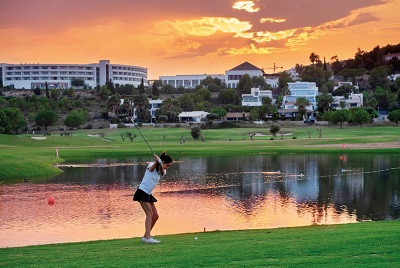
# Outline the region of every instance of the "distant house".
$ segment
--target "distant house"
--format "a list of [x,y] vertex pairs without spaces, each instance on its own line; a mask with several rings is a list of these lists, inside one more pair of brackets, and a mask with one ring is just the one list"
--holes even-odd
[[193,111],[189,112],[183,112],[178,115],[179,120],[180,122],[197,123],[201,123],[202,120],[206,118],[206,116],[210,113],[203,111]]
[[357,94],[351,93],[348,99],[347,99],[343,96],[333,96],[333,100],[332,107],[336,109],[337,110],[347,109],[354,108],[358,108],[363,106],[363,94]]
[[358,85],[353,86],[352,82],[345,81],[347,82],[338,82],[338,85],[336,86],[334,86],[333,91],[334,91],[340,87],[344,86],[348,86],[353,88],[353,91],[354,89],[357,93],[359,89]]
[[295,102],[297,98],[302,97],[306,98],[310,103],[311,103],[313,111],[317,109],[317,104],[316,97],[318,94],[318,87],[317,87],[315,82],[303,82],[298,81],[294,82],[289,82],[288,84],[288,88],[290,93],[291,94],[284,97],[284,103],[287,102]]
[[399,59],[400,61],[400,53],[387,53],[389,54],[385,55],[385,61],[389,61],[395,58]]
[[[286,102],[284,103],[284,107],[278,111],[281,117],[290,118],[296,118],[299,111],[299,110],[298,106],[296,106],[294,101],[290,101],[292,102]],[[314,112],[313,105],[310,105],[306,107],[306,118],[311,118]]]
[[257,76],[261,76],[264,77],[264,70],[255,66],[247,61],[225,72],[226,76],[226,83],[228,88],[236,88],[240,80],[243,75],[247,74],[251,77]]
[[249,112],[228,112],[225,117],[226,120],[229,121],[236,121],[245,120],[251,117]]
[[[156,118],[156,111],[160,108],[163,101],[162,99],[157,99],[155,100],[149,99],[149,104],[148,108],[150,112],[151,118],[151,122],[149,123],[154,123]],[[130,106],[133,106],[133,118],[137,118],[138,115],[137,114],[136,107],[134,107],[134,104],[132,100],[130,100],[129,103]],[[122,105],[125,103],[125,99],[120,99],[120,105]]]
[[262,90],[258,88],[251,88],[251,93],[249,94],[242,94],[242,106],[261,106],[262,104],[262,98],[265,97],[269,97],[272,101],[272,91],[270,90]]

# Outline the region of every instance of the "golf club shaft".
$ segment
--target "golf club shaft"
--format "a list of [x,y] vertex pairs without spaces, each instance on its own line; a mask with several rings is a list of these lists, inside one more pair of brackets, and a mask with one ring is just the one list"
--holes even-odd
[[155,153],[154,151],[149,144],[140,130],[137,126],[133,121],[132,119],[132,121],[133,123],[136,128],[146,143],[150,149],[153,153],[154,155]]

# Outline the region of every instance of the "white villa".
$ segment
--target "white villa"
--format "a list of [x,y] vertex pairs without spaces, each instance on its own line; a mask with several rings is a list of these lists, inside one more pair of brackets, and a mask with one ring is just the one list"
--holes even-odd
[[195,123],[201,123],[201,120],[206,118],[206,116],[210,113],[203,111],[193,111],[189,112],[183,112],[178,115],[179,120],[180,122]]
[[[296,117],[298,112],[299,112],[298,106],[296,106],[294,101],[284,102],[284,107],[278,111],[281,116],[288,118],[292,118]],[[314,113],[313,105],[310,105],[306,107],[306,110],[307,118],[311,117]]]
[[343,86],[348,86],[353,88],[354,91],[355,89],[358,93],[359,86],[358,88],[358,85],[353,86],[352,82],[351,82],[345,81],[347,82],[338,82],[338,85],[336,86],[334,86],[333,91],[334,91],[340,87]]
[[363,107],[363,94],[357,94],[351,93],[348,99],[344,99],[346,98],[343,96],[333,96],[334,102],[333,100],[332,107],[334,108],[337,110],[338,110]]
[[44,89],[47,83],[48,88],[53,89],[66,89],[71,87],[71,80],[76,79],[80,79],[84,80],[85,84],[88,88],[93,88],[99,85],[105,85],[106,82],[111,80],[115,84],[125,85],[130,83],[136,87],[140,85],[143,77],[144,86],[148,86],[147,75],[147,68],[138,66],[129,65],[111,64],[109,60],[101,60],[97,63],[81,64],[42,64],[36,63],[14,64],[0,63],[0,76],[3,82],[3,86],[20,89],[32,89],[39,88]]
[[242,106],[261,106],[262,104],[262,98],[264,97],[268,97],[272,99],[272,91],[270,90],[262,90],[258,88],[251,88],[251,93],[249,94],[242,94],[242,103],[241,101]]
[[310,103],[313,108],[313,110],[316,110],[317,106],[316,96],[318,95],[318,87],[317,87],[315,82],[303,82],[298,81],[294,82],[290,82],[288,83],[289,95],[285,96],[283,101],[286,102],[295,102],[297,98],[302,97],[306,98]]

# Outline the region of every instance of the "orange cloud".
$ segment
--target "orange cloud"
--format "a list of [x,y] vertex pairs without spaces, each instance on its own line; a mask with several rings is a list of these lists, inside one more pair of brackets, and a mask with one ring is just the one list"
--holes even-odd
[[236,1],[232,7],[235,9],[240,10],[244,10],[251,13],[257,12],[261,9],[260,8],[256,8],[254,7],[255,5],[253,1],[238,1],[237,3]]
[[270,22],[275,23],[281,23],[286,22],[286,19],[282,19],[268,18],[261,18],[260,21],[260,23]]

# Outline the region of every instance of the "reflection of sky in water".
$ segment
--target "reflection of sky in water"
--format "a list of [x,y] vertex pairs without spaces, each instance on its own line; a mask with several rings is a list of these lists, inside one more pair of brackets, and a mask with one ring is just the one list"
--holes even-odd
[[[354,222],[358,220],[373,220],[398,219],[400,214],[399,201],[399,156],[347,155],[341,159],[335,154],[311,154],[301,155],[291,154],[287,155],[275,155],[181,159],[175,162],[155,190],[160,218],[152,235],[221,230],[286,227],[316,224],[330,224]],[[151,159],[131,159],[123,161],[104,159],[87,164],[68,164],[62,167],[66,172],[44,183],[24,183],[13,185],[0,185],[0,247],[106,239],[140,237],[144,231],[144,215],[138,203],[132,201],[132,195],[142,178],[147,162]],[[54,196],[56,203],[52,206],[47,204],[48,196]]]

